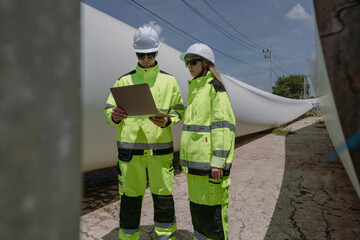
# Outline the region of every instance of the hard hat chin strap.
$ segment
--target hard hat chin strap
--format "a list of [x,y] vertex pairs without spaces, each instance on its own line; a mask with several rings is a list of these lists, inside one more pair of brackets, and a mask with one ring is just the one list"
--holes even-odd
[[202,57],[202,67],[203,65],[202,70],[198,75],[198,76],[195,77],[197,78],[202,77],[205,72],[206,74],[208,70],[208,66],[203,66],[204,64],[204,60]]

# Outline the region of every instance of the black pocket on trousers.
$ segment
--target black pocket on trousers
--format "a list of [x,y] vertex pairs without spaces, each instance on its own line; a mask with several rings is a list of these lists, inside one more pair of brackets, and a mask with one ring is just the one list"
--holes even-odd
[[118,159],[125,162],[130,162],[132,158],[132,151],[127,149],[122,149],[118,148]]

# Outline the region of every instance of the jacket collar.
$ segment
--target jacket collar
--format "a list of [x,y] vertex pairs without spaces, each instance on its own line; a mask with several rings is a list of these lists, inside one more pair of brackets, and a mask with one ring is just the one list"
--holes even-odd
[[194,78],[194,79],[188,81],[188,83],[196,86],[200,87],[206,84],[210,79],[214,79],[215,78],[211,72],[209,70],[206,75],[198,78]]
[[145,79],[154,78],[158,75],[159,71],[159,67],[157,62],[155,62],[155,66],[150,68],[143,68],[138,65],[140,64],[137,64],[136,68],[136,72]]

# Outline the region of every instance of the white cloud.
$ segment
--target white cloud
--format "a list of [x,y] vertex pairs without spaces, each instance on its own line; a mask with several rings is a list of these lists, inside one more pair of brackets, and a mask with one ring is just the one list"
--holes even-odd
[[143,26],[147,26],[151,27],[156,31],[160,38],[160,41],[164,42],[165,40],[165,38],[161,38],[160,36],[162,32],[162,29],[160,25],[158,25],[153,21],[149,21],[149,23],[143,25]]
[[285,15],[286,17],[287,18],[295,20],[312,20],[312,15],[306,12],[306,11],[299,3],[295,6]]

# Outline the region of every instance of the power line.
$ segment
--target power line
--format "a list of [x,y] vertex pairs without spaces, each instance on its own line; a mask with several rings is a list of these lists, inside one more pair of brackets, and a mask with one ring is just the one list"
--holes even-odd
[[288,68],[274,55],[274,59],[287,70],[289,70],[284,72],[289,72],[290,74],[294,74],[294,71],[293,71]]
[[280,70],[278,71],[280,71],[286,75],[289,75],[289,72],[280,67],[280,65],[276,64],[278,63],[274,61],[274,66]]
[[[204,42],[187,33],[181,29],[172,24],[166,20],[150,10],[145,7],[134,0],[129,0],[131,1],[138,6],[145,10],[151,14],[169,25],[187,36],[193,39],[197,42]],[[264,70],[270,70],[267,68],[250,64],[241,60],[235,58],[217,49],[210,45],[209,45],[213,50],[233,60],[246,66]]]
[[277,68],[281,73],[282,71],[283,75],[289,75],[287,73],[282,70],[282,69],[275,65],[274,64],[274,68]]
[[253,41],[244,34],[242,33],[238,30],[227,20],[217,11],[205,0],[202,1],[211,9],[226,23],[235,31],[248,40],[254,44],[258,46],[250,45],[248,42],[247,44],[255,48],[257,48],[261,50],[261,49],[266,48],[262,46]]
[[272,72],[273,71],[277,77],[280,77],[273,68]]
[[[232,24],[228,21],[217,11],[205,0],[202,0],[207,6],[225,22],[234,30],[242,36],[249,40],[251,42],[257,45],[257,46],[255,46],[248,43],[238,38],[222,28],[218,25],[212,21],[184,0],[182,0],[187,6],[202,18],[212,26],[229,38],[244,47],[254,52],[254,51],[242,45],[232,38],[229,37],[229,35],[252,47],[259,49],[258,45],[259,46],[262,47],[262,46],[253,41],[235,28]],[[280,68],[280,66],[273,66],[276,67],[286,75],[290,73],[290,74],[294,74],[293,71],[289,70],[283,63],[274,56],[271,54],[277,62],[288,70],[288,71],[284,70],[284,68]],[[280,76],[276,73],[272,67],[269,68],[272,68],[271,71],[273,71],[278,77]],[[262,55],[261,52],[260,55]]]
[[214,22],[208,18],[195,8],[190,4],[184,0],[181,1],[204,20],[221,33],[239,45],[247,49],[252,52],[257,54],[262,55],[260,52],[257,52],[250,48],[246,46],[239,42],[247,43],[237,37],[229,32],[225,30]]
[[[147,12],[151,12],[149,10],[144,8],[145,7],[138,6],[141,4],[136,5],[130,4],[132,3],[126,0],[129,4],[140,11],[146,15],[151,18],[152,18],[154,17]],[[175,31],[171,28],[165,25],[162,25],[171,31],[172,32],[188,41],[192,43],[194,41],[190,40],[184,36]],[[154,15],[153,12],[152,14]]]

